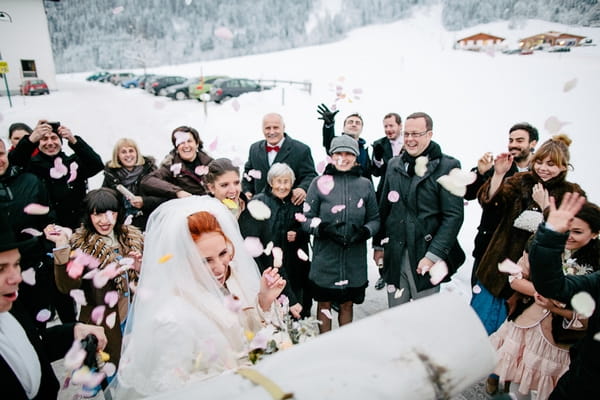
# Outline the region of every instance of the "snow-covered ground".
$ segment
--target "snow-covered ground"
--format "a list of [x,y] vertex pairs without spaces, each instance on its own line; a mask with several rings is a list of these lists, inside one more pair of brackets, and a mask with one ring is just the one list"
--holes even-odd
[[[459,38],[481,31],[508,38],[509,47],[516,47],[517,39],[541,32],[556,30],[591,37],[595,43],[600,42],[600,28],[572,27],[540,21],[529,21],[519,30],[509,30],[509,22],[497,22],[454,32],[445,31],[440,24],[441,7],[422,9],[410,19],[354,30],[341,42],[274,53],[200,63],[154,68],[151,72],[193,76],[219,74],[253,78],[312,81],[312,94],[289,86],[245,95],[221,105],[209,103],[206,115],[202,104],[193,100],[179,102],[153,96],[136,89],[124,89],[107,84],[85,82],[86,73],[58,76],[59,90],[49,96],[13,98],[13,107],[9,108],[7,97],[0,98],[0,131],[4,137],[11,122],[25,122],[33,126],[40,119],[58,120],[83,137],[108,161],[117,138],[134,137],[145,154],[154,155],[159,161],[170,149],[170,132],[179,125],[191,125],[198,129],[210,154],[216,157],[230,157],[240,165],[245,161],[250,144],[262,138],[261,119],[266,112],[279,112],[285,117],[287,133],[311,146],[316,164],[326,159],[321,143],[321,123],[316,112],[318,103],[335,104],[340,110],[337,129],[347,113],[358,111],[366,121],[363,136],[370,144],[383,135],[382,118],[387,112],[398,112],[403,117],[415,111],[427,111],[434,119],[434,138],[445,152],[461,160],[464,168],[471,168],[485,151],[498,153],[506,150],[509,127],[517,122],[528,121],[539,129],[542,142],[551,136],[545,125],[551,117],[566,123],[561,130],[572,137],[571,162],[574,168],[569,174],[569,180],[579,183],[587,192],[591,201],[600,202],[600,191],[592,175],[600,168],[594,143],[600,122],[600,48],[594,46],[575,48],[569,53],[536,53],[528,56],[470,52],[453,50],[453,44]],[[459,240],[469,255],[481,211],[479,204],[472,202],[465,207],[465,220]],[[384,293],[369,289],[365,305],[355,308],[358,318],[385,308]],[[454,282],[446,287],[464,295],[466,302],[470,295],[469,280],[471,261],[469,257]],[[92,179],[91,187],[100,186],[102,177]],[[373,265],[369,274],[373,283],[377,275]],[[335,96],[340,90],[344,98]]]

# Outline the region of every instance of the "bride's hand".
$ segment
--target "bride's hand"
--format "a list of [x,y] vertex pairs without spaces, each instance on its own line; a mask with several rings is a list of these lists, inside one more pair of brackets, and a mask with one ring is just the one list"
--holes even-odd
[[285,287],[286,281],[278,274],[278,269],[269,266],[262,274],[260,281],[260,288],[258,296],[259,304],[263,311],[270,311],[272,304],[279,296]]

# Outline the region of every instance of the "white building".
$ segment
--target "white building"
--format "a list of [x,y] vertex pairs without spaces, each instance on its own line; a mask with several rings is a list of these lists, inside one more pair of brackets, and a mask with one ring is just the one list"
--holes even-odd
[[[39,78],[44,80],[51,91],[56,89],[56,76],[46,14],[44,6],[44,0],[0,0],[0,61],[8,63],[7,83],[11,94],[18,94],[20,85],[24,79],[33,78]],[[6,95],[6,84],[0,74],[0,95]]]

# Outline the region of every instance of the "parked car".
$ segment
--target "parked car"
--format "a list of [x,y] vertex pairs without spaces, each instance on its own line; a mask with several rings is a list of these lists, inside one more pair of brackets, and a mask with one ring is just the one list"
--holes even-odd
[[102,72],[97,72],[91,75],[86,78],[87,81],[96,81],[103,77],[110,75],[110,72],[106,71],[100,71]]
[[124,80],[128,80],[136,76],[132,73],[128,72],[121,72],[119,73],[115,73],[110,77],[109,81],[114,85],[120,85],[120,83]]
[[531,49],[523,49],[522,51],[521,49],[520,55],[530,55],[534,54],[534,51]]
[[147,82],[156,77],[156,75],[154,74],[145,74],[138,82],[138,88],[143,89],[145,89],[146,82]]
[[140,79],[144,76],[142,75],[138,75],[140,76],[135,76],[130,79],[125,79],[120,82],[120,86],[124,87],[125,88],[134,88],[138,87]]
[[212,84],[218,79],[229,78],[226,76],[205,76],[203,82],[201,81],[196,84],[190,85],[188,89],[190,99],[191,98],[197,99],[198,101],[202,101],[201,96],[206,93],[210,93],[210,89],[212,88]]
[[185,82],[187,78],[179,76],[165,76],[157,79],[152,82],[149,88],[146,88],[149,92],[155,95],[159,95],[164,96],[167,94],[167,87]]
[[520,54],[522,50],[520,49],[522,48],[517,48],[519,49],[506,49],[501,52],[504,54],[510,55],[513,54]]
[[45,94],[49,94],[49,90],[47,84],[41,79],[27,79],[29,80],[24,80],[22,84],[20,85],[20,89],[21,95],[30,95]]
[[219,79],[214,82],[210,91],[210,100],[219,103],[227,100],[233,97],[237,97],[245,93],[259,91],[263,90],[263,87],[254,80],[239,78],[226,78],[224,79]]
[[197,85],[201,82],[199,77],[197,78],[191,78],[180,84],[172,85],[166,88],[166,96],[176,100],[184,100],[189,98],[189,87]]
[[570,52],[571,50],[571,48],[566,46],[554,46],[549,49],[548,52]]

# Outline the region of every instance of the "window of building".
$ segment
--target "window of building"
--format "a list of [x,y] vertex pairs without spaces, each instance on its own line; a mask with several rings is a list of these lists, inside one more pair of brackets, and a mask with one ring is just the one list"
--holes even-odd
[[37,70],[36,65],[34,60],[21,60],[21,67],[22,73],[24,78],[33,77],[37,77]]

